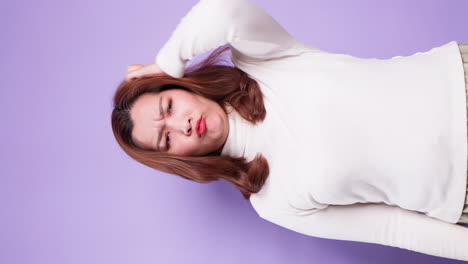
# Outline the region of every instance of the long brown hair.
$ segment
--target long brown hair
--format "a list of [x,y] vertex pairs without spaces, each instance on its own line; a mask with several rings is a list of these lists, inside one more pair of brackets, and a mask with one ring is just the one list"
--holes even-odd
[[182,78],[174,78],[164,73],[146,75],[136,79],[123,81],[116,90],[113,100],[114,107],[111,119],[114,136],[121,147],[131,158],[145,165],[160,171],[181,176],[186,179],[202,183],[223,179],[231,183],[241,192],[245,199],[249,201],[251,193],[258,193],[268,177],[269,169],[267,160],[259,153],[249,163],[244,157],[236,158],[225,156],[221,156],[219,152],[214,152],[202,157],[176,156],[165,153],[139,148],[132,139],[131,134],[133,127],[133,123],[130,117],[130,110],[138,97],[145,93],[156,93],[170,89],[182,89],[203,96],[216,102],[228,114],[226,105],[229,105],[245,119],[253,124],[265,120],[266,112],[263,101],[263,96],[257,82],[238,68],[220,64],[222,54],[230,48],[229,44],[216,49],[206,58],[199,63],[188,66]]

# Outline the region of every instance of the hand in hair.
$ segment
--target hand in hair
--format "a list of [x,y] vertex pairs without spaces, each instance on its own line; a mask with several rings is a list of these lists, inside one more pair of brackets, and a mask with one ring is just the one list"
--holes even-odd
[[138,78],[144,75],[159,73],[163,72],[156,63],[152,63],[145,66],[140,64],[135,64],[129,65],[127,69],[126,80],[130,80],[133,79]]

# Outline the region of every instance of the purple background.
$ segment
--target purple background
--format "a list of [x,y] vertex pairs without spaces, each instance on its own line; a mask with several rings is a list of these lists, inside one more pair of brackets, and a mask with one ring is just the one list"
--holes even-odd
[[[115,142],[110,125],[111,101],[114,90],[124,77],[128,64],[150,64],[180,20],[197,0],[174,1],[142,0],[133,1],[89,0],[61,1],[57,0],[23,1],[3,1],[0,8],[1,36],[1,104],[2,108],[0,186],[0,263],[68,264],[121,263],[143,264],[150,263],[365,263],[463,263],[398,248],[374,244],[324,239],[299,234],[261,219],[235,188],[225,182],[200,184],[153,170],[130,159]],[[468,42],[468,0],[398,0],[386,1],[364,0],[320,0],[284,1],[252,0],[268,12],[295,37],[310,45],[329,51],[369,58],[388,58],[427,50],[454,40],[460,43]]]

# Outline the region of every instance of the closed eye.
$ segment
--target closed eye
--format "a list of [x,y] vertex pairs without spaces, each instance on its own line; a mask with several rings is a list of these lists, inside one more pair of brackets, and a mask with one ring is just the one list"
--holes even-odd
[[172,109],[172,99],[170,99],[168,105],[167,109],[167,113],[171,113]]
[[169,134],[166,134],[166,149],[167,151],[170,147],[170,138]]
[[[167,109],[166,111],[169,115],[172,111],[172,99],[170,99],[168,103]],[[166,134],[166,149],[167,151],[170,147],[170,138],[169,134],[170,133]]]

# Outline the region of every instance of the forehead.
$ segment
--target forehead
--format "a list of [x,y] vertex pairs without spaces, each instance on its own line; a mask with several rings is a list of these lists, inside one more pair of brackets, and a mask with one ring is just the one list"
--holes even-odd
[[142,115],[147,114],[148,110],[157,109],[156,107],[158,106],[159,98],[161,97],[161,93],[147,93],[138,97],[135,101],[132,107],[131,112],[132,118],[138,117],[138,116]]
[[133,141],[138,145],[145,148],[150,147],[148,143],[152,141],[153,134],[154,132],[152,126],[153,122],[151,121],[156,119],[159,115],[159,98],[161,98],[161,93],[147,93],[138,97],[135,101],[130,111],[130,118],[133,122],[132,137]]

